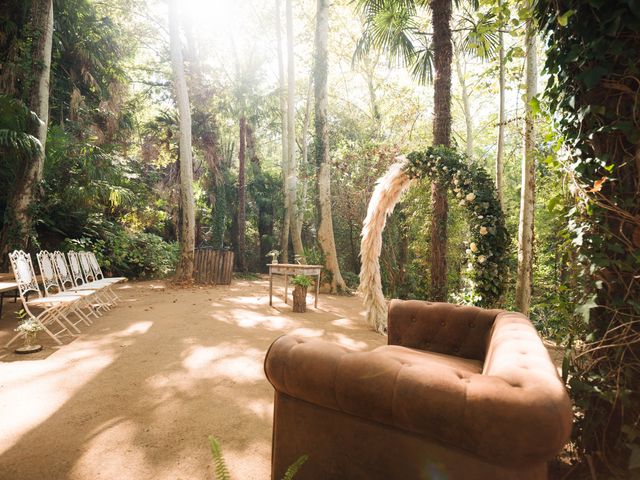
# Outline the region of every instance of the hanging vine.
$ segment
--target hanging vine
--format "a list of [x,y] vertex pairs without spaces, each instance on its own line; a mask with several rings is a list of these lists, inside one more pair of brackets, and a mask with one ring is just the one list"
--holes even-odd
[[584,272],[582,279],[582,304],[578,310],[585,318],[589,334],[570,350],[564,371],[576,408],[574,439],[579,462],[577,477],[587,473],[594,478],[632,478],[640,469],[640,316],[640,112],[638,105],[640,86],[638,63],[640,56],[640,5],[633,1],[616,2],[565,0],[543,0],[538,3],[537,17],[548,39],[546,69],[549,79],[545,94],[557,130],[564,139],[566,150],[559,163],[573,183],[576,205],[569,213],[569,230]]

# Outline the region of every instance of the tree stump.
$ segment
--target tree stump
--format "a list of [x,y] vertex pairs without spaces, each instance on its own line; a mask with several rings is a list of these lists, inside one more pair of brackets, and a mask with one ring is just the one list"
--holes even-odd
[[292,293],[293,297],[293,312],[302,313],[306,313],[306,302],[307,288],[296,285]]

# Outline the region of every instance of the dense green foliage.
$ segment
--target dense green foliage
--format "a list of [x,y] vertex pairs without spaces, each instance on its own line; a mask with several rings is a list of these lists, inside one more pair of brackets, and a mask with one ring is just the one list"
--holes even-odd
[[640,468],[640,399],[637,394],[640,383],[640,284],[640,114],[637,107],[640,90],[638,63],[640,56],[640,5],[636,1],[606,2],[598,0],[580,1],[572,0],[540,1],[538,16],[548,39],[546,70],[550,76],[545,94],[557,128],[564,138],[567,149],[559,163],[570,176],[577,205],[567,212],[568,232],[577,253],[576,261],[585,268],[578,287],[588,334],[578,343],[565,372],[577,410],[575,436],[577,451],[606,476],[626,477]]

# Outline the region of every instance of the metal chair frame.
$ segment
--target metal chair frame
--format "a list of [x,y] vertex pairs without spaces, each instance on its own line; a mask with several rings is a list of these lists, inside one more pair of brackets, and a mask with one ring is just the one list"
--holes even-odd
[[103,287],[97,285],[93,287],[86,285],[77,286],[73,280],[73,276],[69,268],[65,254],[59,251],[54,251],[51,255],[60,286],[64,292],[93,291],[93,296],[97,301],[93,310],[93,311],[97,316],[101,315],[101,310],[110,310],[110,305],[108,299],[103,291]]
[[[45,332],[59,345],[63,344],[57,337],[65,332],[72,336],[76,336],[64,322],[66,322],[76,330],[80,331],[70,321],[64,312],[83,297],[75,295],[59,295],[48,298],[44,297],[40,291],[30,255],[22,250],[15,250],[9,254],[10,261],[18,287],[19,295],[25,311],[30,318],[41,326]],[[5,347],[9,347],[14,341],[26,335],[23,331],[19,333],[6,343]],[[61,329],[54,334],[46,325],[57,324]],[[42,312],[37,315],[33,313],[30,307],[43,308]],[[33,300],[28,300],[28,295],[33,292],[39,297]]]
[[[95,295],[95,290],[86,289],[71,291],[65,291],[60,282],[52,255],[49,251],[39,251],[36,255],[42,278],[45,296],[54,298],[58,295],[66,295],[70,294],[82,297],[82,300],[73,305],[70,309],[80,320],[72,325],[75,325],[81,321],[88,325],[93,323],[88,315],[93,315],[96,319],[98,317],[90,302],[91,298]],[[87,313],[82,309],[87,308]]]
[[[81,252],[69,251],[67,254],[72,275],[73,280],[76,287],[83,287],[94,288],[102,290],[108,299],[108,301],[115,304],[119,299],[116,294],[112,291],[110,282],[95,280],[95,275],[91,269],[88,261]],[[88,278],[87,276],[86,271],[90,272]]]

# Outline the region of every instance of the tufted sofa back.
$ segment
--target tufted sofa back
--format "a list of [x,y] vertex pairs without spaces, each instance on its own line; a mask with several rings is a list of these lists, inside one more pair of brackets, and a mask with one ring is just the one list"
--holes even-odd
[[495,319],[502,310],[489,310],[471,306],[454,305],[446,303],[428,302],[413,300],[392,300],[389,307],[388,316],[388,344],[397,345],[470,359],[484,361],[486,354]]

